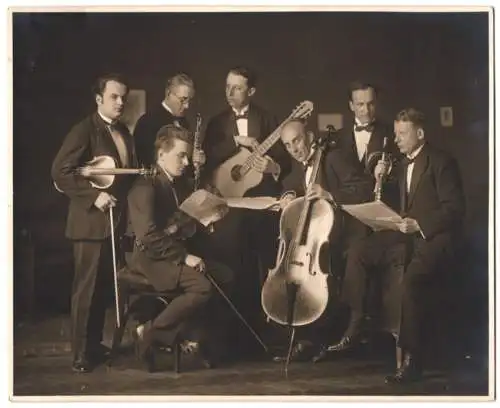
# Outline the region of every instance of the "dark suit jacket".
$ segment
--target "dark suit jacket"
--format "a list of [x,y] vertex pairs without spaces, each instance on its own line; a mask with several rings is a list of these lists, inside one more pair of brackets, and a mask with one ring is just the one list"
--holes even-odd
[[189,128],[189,125],[186,118],[177,118],[175,117],[161,105],[150,112],[147,112],[139,118],[134,131],[134,138],[139,165],[140,164],[147,167],[153,166],[156,162],[154,151],[154,145],[157,132],[164,126],[173,123],[176,119],[182,127]]
[[[209,181],[213,171],[226,160],[238,153],[239,149],[234,140],[237,130],[234,113],[231,109],[227,109],[214,117],[208,122],[202,146],[207,158],[204,168],[204,177],[205,181]],[[262,182],[253,189],[248,191],[246,196],[265,195],[272,195],[279,194],[280,190],[280,181],[287,175],[290,170],[291,159],[282,144],[278,142],[266,153],[281,166],[280,180],[276,183],[270,174],[265,174]],[[262,108],[254,104],[250,104],[248,114],[248,136],[253,137],[261,143],[279,126],[278,120]]]
[[[415,160],[410,189],[408,196],[406,209],[401,207],[401,215],[416,219],[427,241],[431,241],[435,239],[448,241],[461,230],[465,209],[465,202],[462,183],[457,163],[450,155],[433,147],[426,143]],[[399,178],[401,201],[404,206],[405,196],[404,181],[406,177],[406,168],[400,167]]]
[[[346,160],[356,167],[358,171],[362,171],[372,176],[374,167],[377,160],[367,161],[374,152],[381,152],[383,149],[384,138],[387,137],[387,143],[385,151],[391,155],[395,161],[392,174],[396,174],[401,155],[394,141],[394,133],[392,128],[388,125],[379,121],[374,121],[374,128],[369,141],[365,155],[360,162],[356,147],[354,132],[354,123],[351,122],[337,133],[336,138],[338,147],[341,151]],[[399,207],[399,191],[396,178],[389,177],[385,184],[383,189],[382,200],[392,207]]]
[[[75,174],[74,170],[96,156],[105,155],[113,157],[119,165],[120,159],[116,146],[104,122],[98,113],[94,113],[83,120],[72,128],[64,140],[62,145],[53,162],[51,174],[53,179],[57,185],[70,199],[66,230],[66,237],[76,240],[95,239],[104,239],[110,235],[110,226],[108,213],[104,213],[94,206],[95,201],[102,190],[95,189],[84,177]],[[107,191],[114,195],[118,200],[114,213],[116,224],[125,217],[124,205],[127,191],[133,176],[116,176],[114,183]],[[136,160],[133,139],[125,125],[119,124],[118,129],[124,138],[129,156],[129,162],[132,166],[136,167]]]
[[[185,258],[187,254],[187,240],[193,236],[198,226],[197,222],[179,210],[178,205],[192,192],[192,188],[183,177],[175,181],[175,188],[162,169],[158,169],[158,175],[153,178],[137,178],[128,195],[129,214],[133,231],[137,244],[136,244],[129,264],[133,269],[147,277],[153,286],[159,290],[172,290],[177,286],[179,275],[183,267]],[[173,233],[166,230],[174,223],[181,226],[179,230]]]

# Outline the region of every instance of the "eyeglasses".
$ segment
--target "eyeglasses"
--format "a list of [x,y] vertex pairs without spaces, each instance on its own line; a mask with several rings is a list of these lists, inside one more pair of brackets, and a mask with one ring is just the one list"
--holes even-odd
[[186,106],[190,104],[191,98],[189,97],[179,97],[177,94],[173,93],[172,93],[178,100],[182,105],[186,105]]

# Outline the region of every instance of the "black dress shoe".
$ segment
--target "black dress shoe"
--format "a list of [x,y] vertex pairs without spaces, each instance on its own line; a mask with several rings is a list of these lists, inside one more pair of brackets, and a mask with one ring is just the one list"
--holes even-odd
[[313,356],[312,361],[314,363],[318,363],[327,360],[329,356],[328,350],[328,346],[321,346],[320,350],[319,351],[316,355]]
[[343,352],[351,349],[359,343],[358,338],[357,336],[344,336],[338,343],[331,345],[327,347],[327,351],[330,353],[334,353]]
[[[302,342],[298,341],[294,346],[290,354],[290,361],[301,362],[308,361],[311,357],[313,349],[313,344],[308,342]],[[287,355],[283,356],[277,356],[273,357],[273,361],[278,363],[283,362],[287,360]]]
[[180,350],[182,354],[187,354],[191,355],[196,359],[200,361],[204,368],[209,369],[214,368],[215,364],[213,360],[209,357],[207,352],[200,342],[196,341],[188,340],[184,340],[179,344]]
[[105,362],[110,358],[111,354],[111,349],[101,343],[99,343],[96,345],[91,347],[88,351],[89,359],[93,362],[97,364],[103,363]]
[[396,370],[395,374],[385,377],[385,384],[407,384],[413,382],[418,381],[422,379],[422,370],[420,365],[416,359],[409,353],[405,353],[403,362],[401,368]]
[[73,362],[72,367],[73,372],[78,373],[88,373],[92,371],[93,370],[93,366],[87,358],[83,356],[81,356],[76,358]]

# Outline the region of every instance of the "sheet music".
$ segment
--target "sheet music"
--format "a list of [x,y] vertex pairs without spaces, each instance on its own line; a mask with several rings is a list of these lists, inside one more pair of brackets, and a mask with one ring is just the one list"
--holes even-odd
[[230,198],[226,198],[227,206],[235,208],[242,208],[260,210],[273,209],[279,206],[280,201],[273,197],[265,196],[259,197],[252,197]]
[[387,205],[380,201],[372,201],[374,202],[350,205],[343,205],[342,208],[351,215],[370,227],[375,231],[386,230],[392,230],[399,231],[398,224],[402,222],[401,216]]
[[226,206],[236,208],[243,208],[259,210],[273,209],[279,206],[279,200],[272,197],[254,197],[232,198],[221,198],[203,189],[194,192],[180,205],[179,209],[206,226],[216,221],[221,217],[218,216],[219,210],[224,209]]

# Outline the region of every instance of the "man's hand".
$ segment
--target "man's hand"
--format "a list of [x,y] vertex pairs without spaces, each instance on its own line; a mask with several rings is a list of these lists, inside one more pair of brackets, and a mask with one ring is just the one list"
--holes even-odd
[[268,156],[263,157],[259,156],[258,155],[252,163],[252,168],[261,173],[266,173],[275,174],[279,175],[280,171],[281,170],[279,165],[273,160]]
[[107,211],[110,207],[114,207],[116,204],[116,198],[112,195],[106,192],[101,192],[94,203],[94,204],[99,210],[103,212]]
[[383,176],[386,176],[390,171],[390,163],[387,161],[379,160],[376,165],[374,169],[374,176],[377,181]]
[[295,198],[296,200],[296,193],[292,191],[290,192],[284,193],[280,199],[279,204],[279,208],[275,209],[277,210],[279,209],[284,210]]
[[206,163],[206,156],[203,150],[195,149],[194,148],[193,153],[192,162],[195,167],[197,166],[201,167],[202,166]]
[[236,144],[246,147],[250,149],[255,150],[259,145],[258,141],[255,138],[247,136],[238,135],[234,137]]
[[420,231],[420,228],[417,221],[415,219],[409,218],[404,218],[402,222],[398,224],[398,227],[401,232],[405,234],[412,234]]
[[221,205],[217,207],[213,222],[216,222],[222,219],[229,211],[229,206],[226,204],[221,204]]
[[200,258],[194,255],[190,254],[188,254],[185,259],[185,264],[190,267],[201,273],[205,271],[205,265],[204,261]]
[[323,199],[332,202],[333,198],[331,194],[327,191],[322,188],[319,184],[312,184],[308,189],[306,193],[306,199],[310,201],[310,200],[317,199]]

